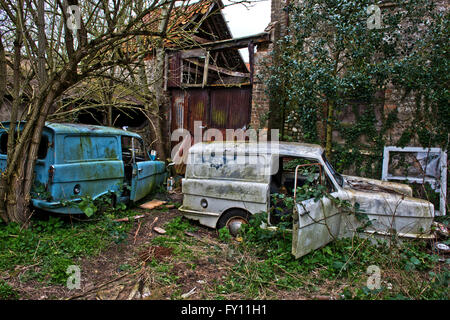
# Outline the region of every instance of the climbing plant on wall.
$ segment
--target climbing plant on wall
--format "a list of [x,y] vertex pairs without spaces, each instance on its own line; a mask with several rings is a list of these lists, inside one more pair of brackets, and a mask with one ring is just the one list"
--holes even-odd
[[[448,83],[450,72],[448,58],[449,19],[448,11],[438,11],[432,1],[420,0],[401,1],[396,0],[370,8],[374,0],[306,0],[284,8],[289,12],[290,20],[287,34],[276,45],[268,71],[270,75],[266,83],[271,101],[276,101],[279,121],[276,125],[283,129],[286,123],[296,128],[302,141],[320,143],[325,147],[327,155],[340,170],[350,169],[355,173],[380,178],[382,151],[385,144],[407,144],[416,137],[423,146],[447,146],[450,124]],[[391,139],[389,133],[403,120],[398,117],[400,111],[396,108],[390,109],[385,107],[385,93],[387,88],[395,88],[399,106],[412,96],[414,103],[410,113],[413,118],[398,141]],[[289,132],[282,131],[282,139],[289,140]]]

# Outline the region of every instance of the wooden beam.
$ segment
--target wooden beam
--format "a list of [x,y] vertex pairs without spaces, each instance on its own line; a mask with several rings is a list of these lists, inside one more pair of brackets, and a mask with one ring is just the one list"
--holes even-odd
[[181,51],[181,59],[183,59],[195,57],[205,57],[206,55],[206,50],[204,49],[190,49],[192,50],[187,50]]
[[259,34],[245,37],[232,39],[222,40],[200,44],[190,45],[183,47],[177,48],[173,48],[167,49],[172,51],[187,50],[201,48],[205,49],[209,51],[215,51],[227,49],[234,49],[247,48],[250,41],[253,41],[253,44],[256,45],[261,43],[270,42],[270,33],[265,32]]
[[250,77],[250,73],[245,73],[234,71],[211,64],[208,63],[208,66],[206,67],[206,63],[204,64],[200,62],[193,59],[185,59],[185,60],[201,67],[208,68],[208,69],[221,73],[231,76],[238,77]]
[[210,52],[208,51],[206,55],[204,69],[203,77],[202,88],[207,84],[208,74],[209,63],[210,57]]

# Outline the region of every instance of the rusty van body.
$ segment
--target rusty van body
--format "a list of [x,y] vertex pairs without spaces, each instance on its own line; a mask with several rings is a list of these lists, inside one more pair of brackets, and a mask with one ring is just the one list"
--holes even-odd
[[[364,178],[341,175],[335,171],[325,156],[323,148],[317,145],[285,142],[260,144],[248,142],[213,142],[211,143],[199,143],[190,148],[185,177],[182,181],[183,203],[180,209],[186,217],[197,220],[202,224],[212,228],[228,227],[231,233],[236,232],[242,223],[246,223],[251,215],[261,212],[267,212],[269,225],[275,221],[271,207],[271,196],[284,189],[287,195],[294,198],[293,213],[293,243],[292,252],[296,257],[300,257],[327,244],[337,237],[351,236],[367,223],[355,215],[343,212],[332,198],[346,200],[364,214],[370,222],[363,231],[367,235],[388,236],[394,233],[404,238],[428,237],[434,216],[434,206],[430,202],[412,197],[412,190],[408,185]],[[317,169],[314,183],[326,188],[328,196],[306,198],[300,198],[296,193],[308,178],[300,173],[305,167]]]
[[[74,214],[83,212],[77,205],[84,197],[89,197],[94,200],[105,195],[111,196],[114,202],[138,201],[164,182],[166,177],[166,171],[164,162],[151,160],[141,137],[135,133],[110,127],[76,124],[47,122],[44,127],[38,153],[38,158],[35,165],[35,179],[32,194],[32,206],[49,212]],[[5,170],[7,157],[7,142],[9,122],[3,122],[0,131],[0,170]],[[24,123],[20,123],[19,128],[23,127]]]

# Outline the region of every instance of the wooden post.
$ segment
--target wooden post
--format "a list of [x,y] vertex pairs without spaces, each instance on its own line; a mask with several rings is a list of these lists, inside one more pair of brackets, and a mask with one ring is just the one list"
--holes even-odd
[[206,85],[207,85],[208,74],[208,70],[210,57],[210,53],[211,52],[207,51],[205,59],[205,63],[203,77],[202,88]]

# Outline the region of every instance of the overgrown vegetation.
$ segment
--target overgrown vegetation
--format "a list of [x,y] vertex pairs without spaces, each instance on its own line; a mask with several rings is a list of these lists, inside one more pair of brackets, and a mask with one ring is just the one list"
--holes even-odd
[[[346,239],[340,239],[297,260],[291,255],[292,233],[281,228],[276,231],[261,229],[260,224],[266,221],[266,214],[258,214],[242,229],[243,241],[234,245],[235,249],[246,258],[238,261],[223,284],[217,284],[216,291],[220,294],[240,293],[249,298],[265,297],[275,290],[301,291],[305,298],[320,295],[349,299],[449,299],[449,259],[445,263],[439,262],[438,256],[429,250],[425,242],[412,242],[388,245],[385,241],[372,243],[369,239],[357,237]],[[366,270],[371,264],[381,269],[381,285],[379,289],[368,289],[367,282],[369,275]]]
[[[278,42],[272,58],[276,62],[270,64],[267,71],[270,76],[267,81],[269,95],[274,106],[270,115],[272,124],[280,128],[283,140],[297,140],[322,144],[326,147],[328,157],[339,171],[346,171],[358,175],[379,178],[381,174],[383,149],[386,144],[404,146],[411,143],[448,149],[450,109],[448,104],[449,96],[448,86],[450,73],[448,60],[449,16],[448,10],[438,11],[434,1],[417,0],[409,1],[394,0],[381,9],[381,27],[368,29],[368,7],[375,3],[370,0],[308,0],[292,4],[285,9],[290,15],[288,34]],[[409,119],[399,118],[399,106],[411,108]],[[296,128],[299,136],[293,137],[291,132],[285,131],[285,125]]]
[[114,219],[135,214],[130,210],[117,210],[111,209],[90,219],[74,216],[65,218],[52,216],[47,213],[39,219],[33,219],[27,228],[15,223],[5,224],[0,222],[0,274],[8,274],[13,277],[19,277],[21,281],[34,280],[56,284],[65,284],[68,277],[66,272],[69,265],[78,265],[82,258],[96,255],[113,243],[120,243],[126,239],[128,230],[132,227],[132,223],[115,222]]

